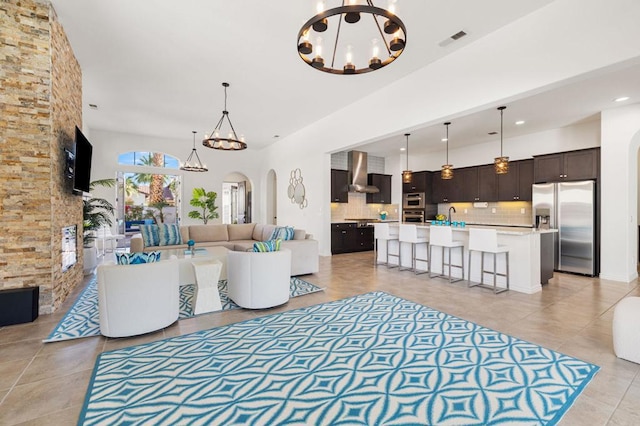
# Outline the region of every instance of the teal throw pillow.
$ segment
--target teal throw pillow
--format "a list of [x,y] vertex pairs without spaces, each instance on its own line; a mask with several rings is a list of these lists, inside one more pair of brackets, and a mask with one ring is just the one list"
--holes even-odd
[[255,242],[253,245],[253,252],[270,252],[279,251],[281,246],[281,239],[273,239],[275,240],[270,240],[263,242]]
[[269,240],[281,239],[286,241],[289,240],[293,240],[295,232],[293,227],[276,227],[273,231],[271,236],[270,236]]
[[154,246],[158,246],[160,241],[158,225],[140,225],[139,229],[142,236],[145,247]]
[[179,227],[177,224],[161,224],[158,226],[159,234],[159,245],[161,246],[182,244],[182,240]]
[[151,252],[144,252],[124,253],[120,253],[116,252],[116,260],[117,264],[122,265],[137,264],[152,263],[156,262],[160,260],[161,252],[159,251],[155,251]]

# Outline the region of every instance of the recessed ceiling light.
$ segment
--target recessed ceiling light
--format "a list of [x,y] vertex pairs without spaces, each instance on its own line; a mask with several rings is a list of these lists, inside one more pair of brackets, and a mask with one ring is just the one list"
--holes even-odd
[[447,138],[443,138],[442,137],[441,142],[447,142]]
[[93,109],[97,110],[98,108],[99,107],[95,104],[89,104],[89,106],[92,110]]
[[407,149],[403,147],[402,148],[401,146],[400,151],[404,151]]
[[613,100],[616,102],[623,102],[629,99],[631,99],[627,96],[624,96],[616,98]]
[[281,135],[277,135],[277,134],[272,137],[274,138],[279,138],[280,136]]
[[525,121],[523,120],[518,120],[520,121],[516,121],[515,124],[517,125],[521,125],[525,123]]

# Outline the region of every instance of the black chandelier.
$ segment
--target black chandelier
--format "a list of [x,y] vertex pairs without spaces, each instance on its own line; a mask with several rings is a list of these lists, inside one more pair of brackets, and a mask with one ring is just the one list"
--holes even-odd
[[185,163],[181,164],[180,169],[181,170],[195,172],[205,172],[209,169],[201,161],[195,147],[195,137],[196,131],[192,131],[193,135],[193,146],[192,150]]
[[[374,6],[373,1],[366,0],[366,4],[356,4],[356,0],[342,1],[342,6],[323,10],[322,1],[318,5],[318,13],[306,22],[298,32],[298,53],[305,62],[314,68],[331,74],[361,74],[379,69],[396,60],[404,50],[406,43],[406,29],[404,23],[396,16],[393,4],[387,9]],[[332,39],[333,49],[331,53],[331,63],[327,65],[323,56],[323,39],[319,36],[328,30],[334,34],[327,33],[326,37]],[[366,22],[358,27],[358,33],[352,25],[360,21],[363,14],[371,17],[371,22],[365,17]],[[339,50],[346,60],[342,66],[336,64],[336,56]],[[370,55],[364,53],[369,42],[371,47]],[[345,31],[346,35],[341,33],[343,21],[347,24]],[[385,48],[381,49],[379,44],[383,44]],[[368,21],[372,24],[365,28]]]
[[[222,116],[213,130],[210,135],[205,135],[205,138],[202,142],[204,146],[214,149],[222,150],[235,151],[243,150],[247,148],[247,145],[244,140],[244,137],[238,137],[232,124],[229,117],[229,113],[227,110],[227,88],[230,86],[229,83],[223,82],[222,85],[224,88],[225,96],[224,109],[222,113]],[[230,127],[227,137],[221,136],[222,127],[225,117]]]

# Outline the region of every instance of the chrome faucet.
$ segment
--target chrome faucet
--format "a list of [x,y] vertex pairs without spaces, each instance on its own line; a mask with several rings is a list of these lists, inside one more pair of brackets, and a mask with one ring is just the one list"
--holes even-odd
[[454,206],[452,206],[449,208],[448,215],[448,222],[451,223],[451,211],[453,210],[454,213],[456,213],[456,210]]

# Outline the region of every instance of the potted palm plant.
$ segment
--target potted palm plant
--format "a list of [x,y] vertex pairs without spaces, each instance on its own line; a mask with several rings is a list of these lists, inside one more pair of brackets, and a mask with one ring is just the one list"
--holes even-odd
[[[83,269],[84,275],[92,274],[97,265],[97,248],[94,243],[96,236],[96,230],[105,225],[111,226],[112,222],[112,218],[115,210],[112,204],[105,199],[92,197],[87,197],[83,199]],[[94,190],[96,186],[113,187],[116,183],[116,179],[104,179],[94,181],[90,183],[90,191]]]
[[[103,225],[111,226],[113,222],[112,220],[115,210],[112,204],[108,201],[102,198],[89,197],[83,199],[83,246],[90,247],[96,239],[96,231]],[[116,183],[116,179],[103,179],[90,182],[90,191],[93,191],[97,186],[108,187],[114,187]]]

